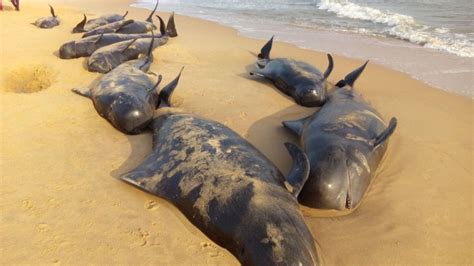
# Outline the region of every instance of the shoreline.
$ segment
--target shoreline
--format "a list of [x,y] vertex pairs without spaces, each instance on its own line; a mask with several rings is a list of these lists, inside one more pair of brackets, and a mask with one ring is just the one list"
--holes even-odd
[[[113,5],[90,0],[61,0],[54,6],[62,24],[51,30],[39,30],[28,23],[39,17],[48,15],[47,0],[35,0],[22,5],[22,12],[1,12],[1,60],[6,63],[0,71],[0,135],[2,184],[0,188],[2,217],[0,222],[1,262],[13,264],[18,263],[176,264],[239,265],[230,253],[214,244],[169,203],[121,182],[115,178],[138,165],[151,150],[151,134],[127,136],[117,131],[96,113],[90,101],[71,92],[72,87],[87,87],[101,75],[84,70],[84,59],[60,60],[56,54],[60,44],[80,37],[69,32],[81,20],[83,11],[90,17],[105,13],[121,13],[128,8],[131,18],[146,18],[149,11],[130,7],[131,0],[116,0]],[[410,264],[425,265],[453,263],[458,264],[471,264],[473,260],[472,250],[473,222],[472,152],[473,101],[468,98],[439,90],[413,79],[409,75],[370,63],[355,87],[388,120],[393,116],[398,118],[399,126],[392,138],[384,161],[377,170],[378,174],[359,208],[350,215],[323,219],[304,209],[305,219],[328,265]],[[301,118],[313,113],[316,109],[300,107],[266,82],[259,82],[248,77],[246,68],[255,62],[254,54],[263,45],[262,41],[239,36],[236,30],[213,22],[177,15],[175,19],[179,36],[154,52],[155,60],[150,70],[163,76],[163,84],[174,78],[183,64],[185,68],[174,97],[181,109],[223,123],[247,139],[268,157],[284,174],[290,169],[290,159],[282,143],[289,141],[297,144],[296,138],[281,127],[281,121]],[[273,53],[277,56],[286,56],[310,62],[319,68],[326,68],[326,54],[298,48],[290,44],[275,42]],[[36,93],[15,93],[8,90],[13,82],[23,81],[38,73],[38,65],[48,70],[41,75],[51,81],[51,87]],[[336,66],[328,81],[334,83],[361,64],[362,60],[334,56]]]
[[[385,36],[366,35],[350,32],[307,28],[289,25],[269,25],[263,24],[260,28],[256,29],[251,22],[239,21],[240,22],[220,21],[215,15],[202,15],[198,12],[193,13],[189,12],[176,12],[178,14],[214,22],[220,25],[233,28],[243,37],[257,39],[263,41],[275,34],[277,41],[295,45],[299,48],[319,52],[325,52],[359,60],[368,60],[408,75],[438,89],[474,99],[474,68],[474,58],[463,57],[440,50],[425,47],[402,40]],[[137,8],[150,9],[150,4],[135,2],[130,6]],[[174,11],[172,4],[161,4],[162,10],[169,12]],[[431,62],[428,64],[418,64],[412,62]],[[348,39],[352,40],[349,45],[343,42]]]

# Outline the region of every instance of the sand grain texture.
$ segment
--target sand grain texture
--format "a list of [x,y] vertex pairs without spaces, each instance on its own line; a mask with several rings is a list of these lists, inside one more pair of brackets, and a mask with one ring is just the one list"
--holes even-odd
[[[21,12],[0,11],[0,100],[1,174],[0,197],[0,263],[105,263],[148,264],[166,263],[239,264],[231,254],[211,242],[184,218],[176,208],[162,200],[138,190],[114,178],[138,165],[151,149],[151,135],[126,136],[117,131],[96,113],[90,101],[69,92],[72,87],[86,87],[101,75],[87,72],[84,67],[85,59],[59,60],[56,50],[65,42],[81,36],[70,34],[71,29],[82,19],[81,10],[90,16],[130,9],[130,18],[145,18],[148,12],[127,7],[129,1],[105,1],[57,1],[55,8],[62,24],[50,30],[39,29],[28,23],[48,14],[47,1],[37,0],[23,3]],[[387,156],[378,172],[378,176],[359,209],[349,216],[333,218],[318,218],[315,213],[305,211],[307,222],[322,251],[326,263],[330,265],[368,264],[473,264],[473,230],[472,143],[473,100],[436,90],[405,75],[376,65],[369,65],[355,87],[387,118],[397,116],[400,125],[390,142]],[[234,30],[201,20],[176,16],[179,37],[154,51],[155,59],[151,71],[163,74],[164,84],[173,79],[184,64],[185,70],[175,95],[182,109],[224,123],[248,139],[286,173],[292,163],[282,143],[297,140],[279,125],[284,120],[300,118],[312,113],[313,109],[299,107],[267,83],[257,82],[248,77],[246,67],[256,60],[250,52],[257,52],[264,42],[239,37]],[[55,74],[49,87],[36,93],[15,93],[10,90],[12,73],[40,65]],[[276,42],[272,55],[303,59],[324,70],[327,64],[325,55]],[[329,80],[334,83],[363,62],[335,56],[335,69]]]

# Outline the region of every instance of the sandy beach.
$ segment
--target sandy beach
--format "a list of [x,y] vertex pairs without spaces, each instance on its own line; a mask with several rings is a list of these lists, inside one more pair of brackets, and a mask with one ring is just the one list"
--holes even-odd
[[[0,13],[0,132],[1,139],[0,152],[0,263],[5,264],[171,264],[238,265],[238,261],[229,252],[213,243],[170,204],[120,181],[116,177],[138,165],[151,150],[151,134],[128,136],[118,131],[96,113],[91,101],[73,94],[70,89],[88,86],[101,75],[86,71],[84,58],[64,60],[58,58],[58,48],[64,43],[81,37],[70,30],[81,20],[83,12],[91,17],[107,13],[122,13],[128,9],[132,18],[145,19],[149,11],[130,7],[131,0],[97,1],[60,0],[53,3],[62,25],[48,30],[39,29],[30,24],[41,16],[49,16],[48,0],[22,1],[21,12],[16,12],[3,0],[4,11]],[[350,215],[341,217],[329,217],[304,209],[305,219],[327,265],[398,265],[473,264],[473,248],[473,100],[438,90],[401,73],[370,63],[355,88],[382,113],[387,121],[392,117],[398,117],[398,127],[390,142],[386,158],[379,168],[377,176],[359,209]],[[165,84],[186,66],[173,100],[184,110],[225,124],[246,138],[259,149],[286,174],[292,162],[282,143],[289,141],[297,143],[297,139],[281,127],[281,121],[305,117],[316,110],[298,106],[268,83],[255,81],[247,73],[264,41],[240,37],[235,30],[211,22],[178,15],[176,21],[179,37],[171,39],[168,44],[155,50],[151,71],[162,74]],[[306,61],[322,69],[327,65],[327,55],[276,42],[272,52],[275,57],[288,57]],[[329,79],[332,84],[360,65],[362,61],[334,55],[335,68]],[[47,89],[32,93],[17,92],[18,88]],[[166,19],[169,14],[161,13]]]

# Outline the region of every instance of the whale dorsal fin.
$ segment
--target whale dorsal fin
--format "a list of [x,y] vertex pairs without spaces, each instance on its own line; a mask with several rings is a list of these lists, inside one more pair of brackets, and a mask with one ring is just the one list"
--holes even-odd
[[374,139],[374,145],[373,143],[374,149],[375,149],[387,140],[394,132],[397,126],[397,120],[396,118],[392,118],[389,123],[388,127],[380,134]]
[[97,44],[103,37],[105,33],[104,31],[100,36],[98,36],[96,40],[95,39],[94,44]]
[[165,36],[167,34],[164,21],[162,19],[160,16],[156,15],[156,16],[159,20],[160,24],[160,32],[161,36]]
[[346,75],[344,79],[339,81],[335,86],[341,88],[347,85],[351,86],[352,87],[359,77],[364,70],[367,65],[369,61],[366,61],[362,66],[356,69],[347,75]]
[[270,59],[270,53],[272,48],[274,36],[272,36],[270,40],[262,47],[260,53],[258,54],[258,58],[263,59]]
[[121,53],[125,52],[131,45],[137,41],[137,38],[133,39],[124,49],[122,49]]
[[54,8],[50,5],[49,4],[51,14],[55,19],[57,16],[55,13],[55,12]]
[[87,17],[84,13],[83,16],[83,20],[76,25],[73,29],[72,32],[74,33],[85,32],[84,27],[87,21]]
[[171,106],[170,101],[171,96],[177,86],[182,72],[184,68],[185,67],[182,67],[177,77],[162,89],[159,94],[159,99],[157,108],[160,107],[165,106],[169,107]]
[[145,20],[148,22],[153,23],[153,16],[157,9],[159,2],[159,0],[157,0],[156,4],[154,8],[147,19]]
[[284,143],[293,160],[293,164],[288,175],[286,176],[286,180],[285,184],[290,193],[297,198],[304,185],[309,177],[310,167],[309,161],[306,155],[300,148],[295,145],[291,143]]
[[166,32],[168,36],[173,37],[177,37],[178,35],[175,24],[174,17],[174,12],[172,12],[168,20],[166,27]]
[[332,56],[329,54],[327,54],[328,60],[328,66],[326,70],[323,75],[324,75],[324,79],[327,79],[330,75],[333,70],[334,66],[334,64]]
[[309,119],[312,115],[309,116],[302,119],[297,120],[285,121],[282,122],[283,126],[288,129],[292,132],[296,134],[297,136],[301,136],[303,130],[304,124],[305,123],[307,119]]

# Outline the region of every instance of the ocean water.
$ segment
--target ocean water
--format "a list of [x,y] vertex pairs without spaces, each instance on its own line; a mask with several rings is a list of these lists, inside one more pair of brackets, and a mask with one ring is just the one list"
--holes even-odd
[[[470,97],[474,97],[474,0],[293,0],[160,0],[159,10],[170,11],[214,21],[236,28],[244,35],[262,39],[266,39],[275,34],[278,41],[290,42],[301,47],[363,59],[369,59],[386,66],[406,73],[438,88]],[[152,9],[156,0],[138,0],[134,6]]]

